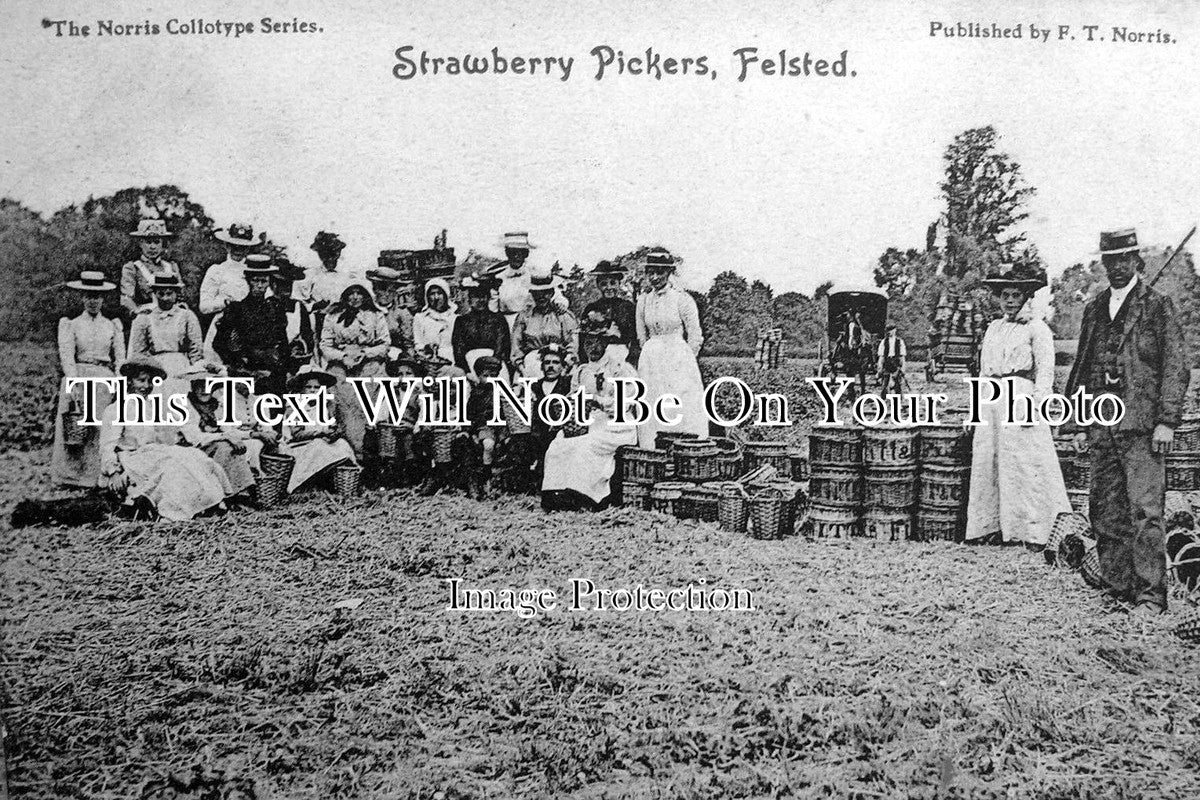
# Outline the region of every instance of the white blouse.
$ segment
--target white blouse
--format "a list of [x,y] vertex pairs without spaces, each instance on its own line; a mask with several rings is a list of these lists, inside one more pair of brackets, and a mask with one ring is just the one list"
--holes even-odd
[[996,377],[1031,371],[1036,392],[1043,396],[1053,391],[1054,371],[1054,348],[1053,335],[1044,320],[1036,319],[1025,322],[1012,322],[1002,318],[992,321],[985,334],[981,348],[980,375],[987,377]]
[[667,285],[663,290],[640,295],[636,307],[636,322],[639,340],[643,343],[654,337],[683,337],[695,354],[699,354],[703,342],[697,307],[692,297],[686,292]]

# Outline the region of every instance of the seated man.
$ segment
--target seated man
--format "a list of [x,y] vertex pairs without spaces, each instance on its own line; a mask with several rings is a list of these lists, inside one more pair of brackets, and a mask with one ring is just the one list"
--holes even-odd
[[541,349],[541,364],[542,378],[532,383],[532,397],[533,415],[531,428],[536,450],[538,485],[541,485],[541,465],[546,451],[550,444],[558,434],[563,426],[551,424],[538,410],[542,400],[551,395],[559,395],[565,398],[571,393],[572,383],[570,375],[564,373],[566,350],[558,344],[550,344]]

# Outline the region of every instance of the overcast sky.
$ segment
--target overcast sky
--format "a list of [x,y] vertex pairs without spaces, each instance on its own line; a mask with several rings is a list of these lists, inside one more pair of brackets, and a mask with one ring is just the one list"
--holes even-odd
[[[175,3],[6,0],[0,43],[5,111],[0,117],[0,192],[44,212],[133,185],[177,183],[222,224],[246,220],[288,246],[302,263],[315,263],[307,246],[317,229],[337,230],[348,243],[344,262],[360,271],[384,248],[428,246],[443,227],[461,256],[470,248],[494,252],[502,231],[527,228],[540,246],[536,259],[586,265],[646,244],[662,244],[686,258],[686,283],[701,289],[723,268],[765,280],[778,291],[811,289],[825,279],[864,280],[884,247],[923,247],[925,227],[940,211],[941,153],[957,132],[992,123],[1036,189],[1028,232],[1055,272],[1090,255],[1101,227],[1136,225],[1146,242],[1172,244],[1200,217],[1198,4],[1185,2],[1041,3],[655,2],[405,2]],[[392,76],[395,49],[407,44],[436,55],[574,55],[573,76],[431,76],[402,82]],[[649,47],[675,58],[706,56],[718,78],[621,76],[595,81],[592,48],[603,43],[631,54]],[[834,59],[845,49],[855,78],[736,78],[735,48],[745,46]],[[167,35],[167,19],[258,20],[263,16],[316,21],[323,33],[232,37]],[[159,23],[160,36],[57,38],[40,24],[46,16],[95,26],[98,19]],[[930,38],[930,21],[1023,24],[1020,41]],[[1084,24],[1097,24],[1107,40],[1114,25],[1171,33],[1174,44],[1085,42]],[[1076,41],[1030,42],[1029,26],[1071,25]]]

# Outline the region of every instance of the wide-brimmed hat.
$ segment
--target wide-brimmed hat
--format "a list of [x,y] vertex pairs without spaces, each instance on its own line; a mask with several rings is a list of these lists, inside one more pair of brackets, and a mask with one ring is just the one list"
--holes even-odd
[[427,371],[427,366],[428,362],[415,357],[402,355],[388,362],[385,366],[385,371],[389,377],[397,377],[397,369],[402,366],[407,366],[412,369],[416,377],[424,377]]
[[580,320],[580,333],[584,335],[599,335],[608,330],[609,326],[613,324],[613,320],[611,316],[599,308],[592,308],[587,310]]
[[563,281],[560,276],[553,274],[547,274],[545,275],[535,275],[530,277],[529,284],[529,292],[552,292],[562,287]]
[[1101,232],[1098,254],[1105,255],[1113,255],[1136,251],[1140,249],[1135,228],[1127,228],[1118,230]]
[[130,236],[138,238],[168,238],[176,235],[170,232],[167,228],[164,220],[156,218],[145,218],[139,220],[138,225],[136,230],[129,233]]
[[421,361],[431,373],[432,372],[442,367],[450,365],[451,361],[441,356],[438,352],[438,345],[430,343],[424,346],[418,355]]
[[80,291],[101,293],[110,291],[116,289],[116,284],[107,281],[104,273],[100,271],[82,271],[79,276],[78,280],[66,282],[66,287]]
[[214,234],[214,238],[227,244],[231,245],[249,247],[255,246],[258,243],[254,237],[254,232],[252,226],[239,224],[230,224],[227,229],[218,230]]
[[1045,269],[1029,265],[1013,264],[1001,264],[999,268],[991,272],[982,283],[994,292],[998,292],[1005,288],[1019,288],[1032,294],[1048,284]]
[[405,276],[398,270],[388,267],[378,267],[366,270],[366,277],[370,282],[388,285],[398,285],[403,281]]
[[472,365],[473,371],[477,374],[484,369],[490,369],[494,370],[498,373],[502,370],[503,364],[500,359],[492,355],[485,355],[476,359]]
[[205,381],[211,378],[220,377],[215,373],[210,371],[199,366],[192,366],[186,371],[176,376],[176,379],[191,384],[201,381]]
[[310,364],[306,364],[301,367],[297,373],[288,381],[288,387],[290,392],[295,393],[300,384],[311,378],[317,379],[323,387],[330,388],[337,384],[337,380],[335,376],[316,367]]
[[623,337],[618,326],[615,322],[609,322],[605,327],[594,327],[580,332],[581,338],[586,339],[598,340],[607,343],[617,343],[623,341]]
[[295,283],[303,280],[306,274],[304,269],[292,263],[285,257],[280,256],[274,260],[274,266],[276,274],[271,277],[278,282],[287,283]]
[[505,232],[501,239],[501,245],[506,249],[531,250],[538,247],[529,241],[529,235],[527,231]]
[[539,352],[539,356],[543,358],[547,355],[556,355],[563,359],[566,357],[566,349],[555,341],[540,348]]
[[165,379],[167,374],[158,359],[148,355],[136,354],[128,357],[118,370],[121,375],[128,378],[139,372],[146,372],[161,379]]
[[152,292],[156,290],[169,289],[180,290],[184,288],[184,284],[178,275],[172,271],[164,274],[157,274],[153,275],[149,288]]
[[623,265],[618,264],[614,264],[606,260],[601,260],[589,273],[595,276],[622,276],[626,274],[627,270]]
[[248,254],[245,259],[245,265],[243,269],[243,276],[247,279],[258,276],[267,277],[272,277],[276,275],[278,271],[273,265],[273,259],[270,255],[264,254]]
[[663,247],[651,249],[645,256],[645,269],[676,269],[675,257]]
[[315,237],[309,248],[320,254],[334,254],[339,253],[347,246],[340,239],[336,233],[320,231]]
[[499,285],[500,281],[493,277],[483,272],[477,270],[463,277],[460,282],[460,286],[470,292],[478,292],[489,291]]

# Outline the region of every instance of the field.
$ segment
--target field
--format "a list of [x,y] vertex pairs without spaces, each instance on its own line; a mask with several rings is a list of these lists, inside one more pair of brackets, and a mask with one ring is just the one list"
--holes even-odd
[[[342,504],[321,493],[298,497],[279,509],[182,524],[3,530],[2,695],[10,793],[16,798],[381,798],[854,797],[1107,798],[1200,796],[1200,657],[1161,627],[1136,627],[1073,574],[1053,569],[1024,549],[917,543],[759,541],[644,511],[543,515],[531,499],[416,498],[404,491],[378,491]],[[607,588],[708,586],[752,591],[755,611],[632,612],[559,609],[535,616],[446,610],[452,576],[475,588],[553,588],[567,601],[573,576]],[[45,452],[37,450],[0,455],[8,480],[0,506],[6,516],[16,498],[45,492]]]

